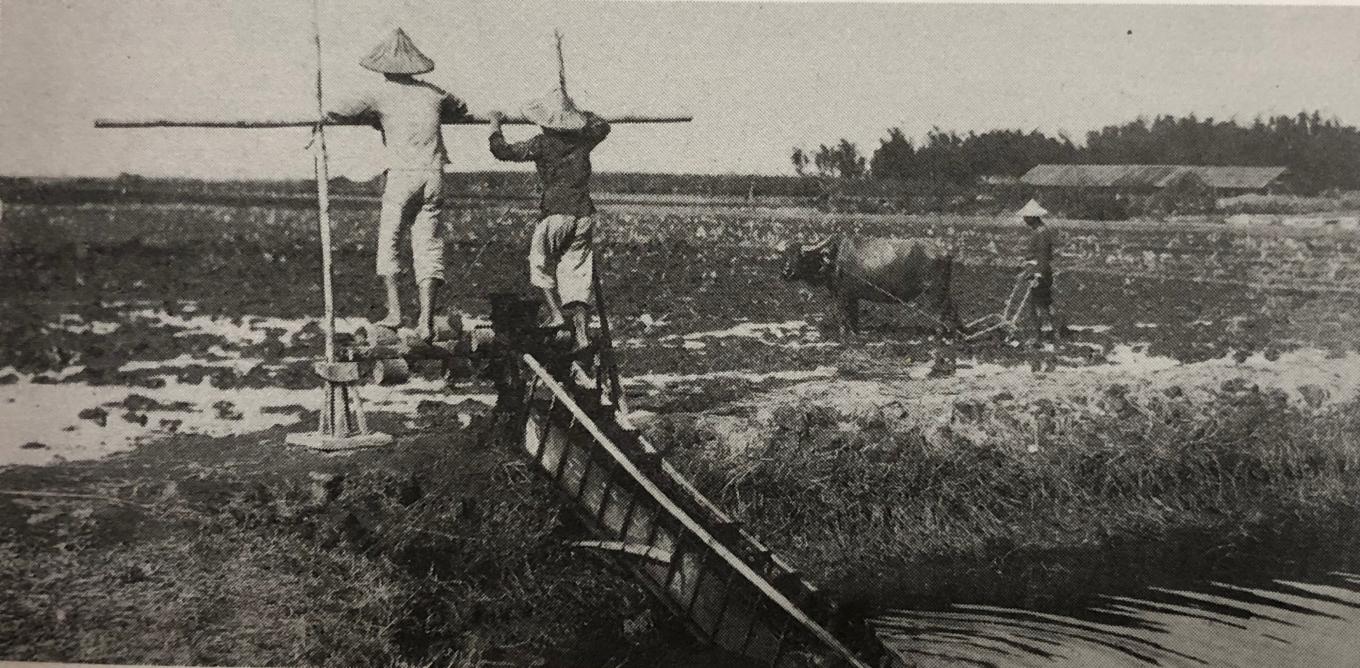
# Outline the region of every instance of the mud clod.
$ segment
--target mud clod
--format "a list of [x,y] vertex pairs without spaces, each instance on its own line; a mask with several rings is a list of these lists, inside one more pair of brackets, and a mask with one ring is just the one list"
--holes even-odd
[[92,421],[102,427],[107,424],[108,412],[101,408],[95,407],[82,410],[77,414],[80,419]]

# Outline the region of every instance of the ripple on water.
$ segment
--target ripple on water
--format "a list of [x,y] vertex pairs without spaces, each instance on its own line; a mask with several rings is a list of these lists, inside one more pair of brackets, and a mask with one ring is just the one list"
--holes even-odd
[[1337,574],[1337,581],[1327,585],[1278,581],[1268,588],[1250,588],[1224,584],[1210,584],[1201,591],[1152,589],[1146,598],[1106,597],[1091,612],[1108,622],[1024,610],[989,606],[960,605],[945,611],[891,611],[869,620],[882,645],[908,665],[961,665],[1070,667],[1221,666],[1227,667],[1354,666],[1360,656],[1360,576]]

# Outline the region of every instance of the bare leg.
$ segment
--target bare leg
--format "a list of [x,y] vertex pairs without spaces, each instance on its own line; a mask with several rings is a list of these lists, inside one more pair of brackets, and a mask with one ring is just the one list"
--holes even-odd
[[433,328],[433,322],[436,290],[442,282],[437,279],[426,279],[419,284],[419,294],[420,314],[416,329],[418,337],[425,341],[431,341],[434,335]]
[[841,301],[841,309],[842,323],[841,330],[842,334],[846,336],[855,335],[859,333],[859,307],[858,300],[853,298],[846,298]]
[[571,366],[571,375],[573,383],[579,388],[595,390],[600,388],[593,375],[598,372],[598,368],[593,370],[599,360],[592,354],[587,355],[587,351],[591,351],[588,329],[589,319],[589,306],[577,301],[563,308],[571,323],[574,342],[573,352],[578,353]]
[[1033,332],[1033,343],[1036,347],[1040,345],[1042,334],[1042,330],[1041,307],[1037,306],[1031,298],[1028,308],[1028,319],[1031,324]]
[[549,320],[545,325],[551,327],[559,326],[565,322],[562,306],[560,299],[555,288],[545,288],[541,288],[545,297],[545,301],[549,309]]
[[590,342],[588,327],[589,327],[589,306],[579,303],[574,303],[569,310],[572,324],[576,350],[582,350],[589,346]]
[[397,280],[397,276],[395,274],[381,276],[385,289],[387,316],[377,324],[395,329],[401,326],[402,320],[400,297]]
[[1061,337],[1066,337],[1067,333],[1065,323],[1061,323],[1057,316],[1056,309],[1050,304],[1045,310],[1047,314],[1049,325],[1053,333],[1053,337],[1056,342]]

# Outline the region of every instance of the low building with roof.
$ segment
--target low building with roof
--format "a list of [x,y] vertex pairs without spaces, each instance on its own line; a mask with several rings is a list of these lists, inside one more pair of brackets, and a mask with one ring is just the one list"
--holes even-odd
[[1205,166],[1181,165],[1079,164],[1041,164],[1031,169],[1019,179],[1022,184],[1042,189],[1071,189],[1123,194],[1150,194],[1175,185],[1191,184],[1209,189],[1216,196],[1231,196],[1251,193],[1270,194],[1282,188],[1282,178],[1288,169],[1278,166]]

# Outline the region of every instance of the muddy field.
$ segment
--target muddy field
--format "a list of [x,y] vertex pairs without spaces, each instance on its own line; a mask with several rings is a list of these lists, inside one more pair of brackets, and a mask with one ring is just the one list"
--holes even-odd
[[[308,363],[320,350],[318,264],[312,212],[298,208],[99,204],[7,207],[0,235],[0,491],[0,552],[19,567],[0,576],[0,655],[6,658],[227,663],[423,663],[482,659],[578,665],[708,664],[609,562],[562,546],[575,529],[512,453],[477,438],[495,396],[476,382],[447,387],[431,373],[405,386],[365,388],[376,427],[399,437],[393,449],[325,457],[283,445],[285,434],[314,428],[319,395]],[[603,213],[603,276],[634,417],[717,497],[863,616],[878,608],[980,601],[1053,606],[1095,586],[1121,591],[1147,581],[1114,577],[1119,557],[1079,577],[1046,576],[1032,564],[1007,571],[1008,587],[978,576],[977,561],[999,553],[1044,554],[1066,566],[1082,561],[1081,543],[1124,544],[1123,554],[1151,555],[1166,537],[1191,532],[1195,544],[1272,523],[1275,510],[1320,526],[1351,527],[1343,499],[1356,488],[1356,453],[1334,443],[1302,468],[1267,468],[1270,485],[1240,485],[1212,500],[1161,488],[1146,498],[1182,506],[1157,514],[1140,508],[1112,526],[1053,516],[1051,526],[1028,520],[971,517],[987,531],[941,521],[939,532],[901,529],[901,505],[877,499],[848,515],[815,511],[855,481],[827,481],[848,439],[875,443],[839,470],[976,447],[1012,467],[1069,466],[1069,451],[1109,435],[1122,409],[1148,415],[1175,409],[1227,426],[1238,413],[1258,415],[1298,436],[1354,407],[1360,386],[1360,239],[1347,232],[1234,231],[1206,225],[1058,223],[1062,241],[1056,295],[1068,334],[1038,350],[994,339],[944,346],[929,319],[902,307],[867,306],[865,335],[839,338],[824,294],[780,280],[777,243],[840,231],[946,240],[960,250],[954,291],[965,321],[1000,310],[1022,242],[1022,226],[1005,221],[619,207]],[[449,302],[470,317],[485,317],[487,292],[527,289],[522,252],[532,211],[500,208],[449,214]],[[380,313],[371,265],[373,211],[356,208],[337,211],[337,279],[342,331]],[[1140,456],[1175,460],[1163,450],[1201,422],[1147,420]],[[807,464],[808,480],[753,462],[781,458],[793,423],[808,425],[789,458],[825,453]],[[1288,439],[1249,424],[1233,437],[1283,461],[1310,445],[1301,439],[1284,455],[1269,449]],[[955,471],[914,482],[913,498],[946,497]],[[858,531],[890,536],[898,548],[846,546],[843,536]],[[1296,499],[1267,499],[1304,482],[1329,486]],[[1192,575],[1214,577],[1229,566],[1209,560]],[[790,527],[793,508],[817,515]],[[893,571],[923,564],[924,579]],[[1088,498],[1061,496],[1065,513]],[[952,362],[952,374],[936,375],[942,355]],[[1243,543],[1271,542],[1252,532]]]

